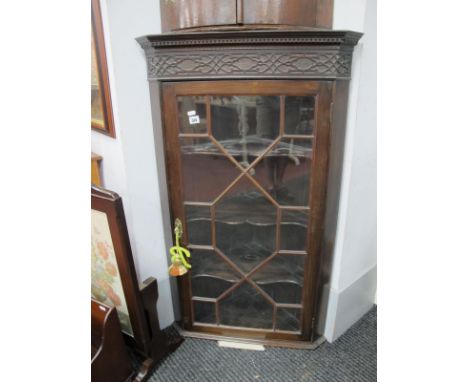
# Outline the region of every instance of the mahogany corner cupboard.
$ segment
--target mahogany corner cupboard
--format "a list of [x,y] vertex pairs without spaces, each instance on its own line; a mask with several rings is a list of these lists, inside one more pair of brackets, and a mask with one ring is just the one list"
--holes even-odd
[[328,283],[336,225],[345,132],[346,110],[353,48],[362,34],[356,32],[312,30],[267,30],[176,33],[142,37],[137,39],[146,52],[148,75],[157,139],[163,140],[172,225],[178,217],[184,228],[182,243],[190,249],[192,269],[179,279],[181,325],[185,334],[206,338],[234,338],[274,345],[308,347],[319,335],[317,321],[323,286]]

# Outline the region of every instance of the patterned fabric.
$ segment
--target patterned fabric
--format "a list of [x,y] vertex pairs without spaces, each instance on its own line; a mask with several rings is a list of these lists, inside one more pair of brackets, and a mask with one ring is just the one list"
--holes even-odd
[[377,337],[377,311],[375,306],[369,313],[332,344],[326,343],[314,350],[301,350],[266,347],[266,351],[253,351],[223,348],[219,348],[216,341],[202,340],[187,338],[177,350],[162,361],[149,381],[154,382],[182,382],[201,381],[232,382],[255,381],[290,382],[303,381],[324,382],[374,382],[378,379],[376,375]]

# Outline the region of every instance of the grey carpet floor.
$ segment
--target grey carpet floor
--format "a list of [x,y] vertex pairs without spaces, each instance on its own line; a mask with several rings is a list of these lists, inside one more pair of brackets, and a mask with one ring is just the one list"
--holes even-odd
[[216,382],[270,381],[275,382],[309,381],[318,382],[373,382],[377,380],[376,374],[377,330],[377,312],[375,307],[337,340],[333,344],[325,343],[315,350],[301,350],[277,348],[268,348],[264,351],[254,351],[223,348],[218,347],[216,341],[193,339],[187,338],[177,350],[162,361],[151,378],[150,382],[187,382],[191,381]]

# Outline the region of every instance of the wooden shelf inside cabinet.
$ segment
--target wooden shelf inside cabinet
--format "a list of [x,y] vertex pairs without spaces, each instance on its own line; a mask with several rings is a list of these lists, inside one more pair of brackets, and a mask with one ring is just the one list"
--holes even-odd
[[[245,152],[253,160],[263,154],[267,148],[274,145],[266,154],[266,157],[287,157],[310,158],[312,154],[312,149],[302,145],[296,140],[307,139],[313,139],[313,136],[304,136],[286,135],[285,137],[291,140],[291,143],[279,142],[275,145],[275,140],[249,136],[242,140],[236,139],[218,141],[230,155],[235,158],[242,156]],[[182,152],[187,155],[200,155],[225,156],[213,142],[198,143],[194,142],[192,145],[183,145]],[[180,136],[190,138],[187,133]],[[197,137],[192,139],[196,141]]]
[[362,34],[356,32],[309,29],[244,30],[226,30],[171,33],[137,38],[146,54],[150,92],[153,96],[153,110],[155,121],[162,115],[162,124],[156,123],[165,155],[172,222],[179,217],[184,227],[184,243],[190,249],[192,269],[179,281],[181,324],[185,333],[204,338],[232,338],[265,343],[310,348],[312,342],[321,336],[316,327],[323,285],[328,282],[336,225],[345,132],[346,109],[353,50]]
[[[261,268],[252,275],[252,280],[260,284],[286,284],[291,283],[299,286],[303,284],[303,266],[275,264],[274,263],[265,265],[266,270]],[[231,283],[239,282],[239,275],[236,275],[236,270],[234,269],[230,272],[228,272],[222,267],[217,268],[216,265],[206,265],[206,268],[201,267],[195,271],[192,271],[192,278],[214,278]],[[244,266],[241,265],[242,269],[251,262],[251,259],[240,259],[240,262],[244,261],[245,262]],[[252,258],[255,256],[255,252],[253,252]]]

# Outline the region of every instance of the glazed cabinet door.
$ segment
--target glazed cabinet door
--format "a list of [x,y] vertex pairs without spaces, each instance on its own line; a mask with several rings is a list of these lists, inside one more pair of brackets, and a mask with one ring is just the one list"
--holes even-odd
[[322,229],[326,186],[331,85],[326,81],[216,81],[163,83],[164,131],[172,219],[180,218],[184,227],[184,244],[190,249],[192,269],[180,282],[184,328],[191,330],[230,336],[290,340],[310,340],[315,306],[320,242]]

